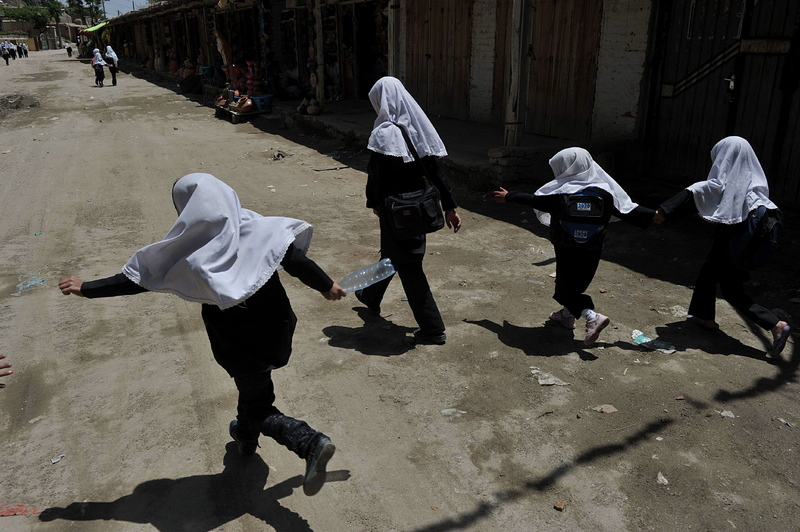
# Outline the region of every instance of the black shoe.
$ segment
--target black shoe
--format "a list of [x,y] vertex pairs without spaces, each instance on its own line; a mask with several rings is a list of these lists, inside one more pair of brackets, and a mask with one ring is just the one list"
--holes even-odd
[[444,332],[440,334],[432,335],[426,335],[422,334],[421,329],[416,329],[413,333],[416,344],[436,345],[445,345],[447,336]]
[[229,430],[229,434],[237,444],[239,453],[242,456],[250,456],[254,455],[258,446],[257,440],[244,440],[239,438],[236,433],[238,425],[237,419],[230,422]]
[[376,316],[380,316],[381,310],[380,305],[371,305],[364,300],[363,295],[363,290],[355,290],[355,296],[358,301],[365,305],[372,314]]
[[306,469],[303,484],[303,490],[306,496],[312,496],[319,492],[325,482],[327,473],[326,468],[328,462],[335,453],[335,445],[331,442],[330,438],[321,433],[318,433],[315,444],[312,451],[306,459]]

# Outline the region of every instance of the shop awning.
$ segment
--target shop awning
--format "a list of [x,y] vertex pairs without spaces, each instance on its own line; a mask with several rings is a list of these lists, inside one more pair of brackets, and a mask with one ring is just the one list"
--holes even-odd
[[84,29],[79,33],[92,33],[96,31],[101,29],[108,24],[108,21],[105,21],[89,28]]

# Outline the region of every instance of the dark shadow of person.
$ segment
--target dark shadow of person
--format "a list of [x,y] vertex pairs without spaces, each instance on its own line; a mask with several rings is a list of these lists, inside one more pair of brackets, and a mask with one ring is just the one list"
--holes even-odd
[[406,334],[413,332],[414,328],[397,325],[381,316],[375,316],[365,307],[353,307],[364,323],[362,327],[329,326],[323,329],[323,333],[330,338],[328,342],[330,346],[354,350],[367,355],[384,356],[394,356],[403,354],[415,348],[415,341]]
[[[547,324],[540,327],[524,327],[516,326],[504,320],[502,325],[494,323],[490,320],[473,320],[463,319],[464,322],[481,326],[497,335],[499,341],[509,347],[523,351],[526,356],[541,356],[545,357],[566,355],[572,353],[577,353],[582,360],[596,360],[598,357],[582,348],[583,343],[574,338],[574,331],[555,324]],[[598,341],[595,346],[609,345]]]
[[715,399],[724,402],[732,402],[738,400],[752,398],[779,390],[788,384],[798,382],[798,369],[800,369],[800,348],[795,344],[793,351],[788,357],[785,351],[781,358],[777,359],[768,359],[778,367],[778,373],[772,377],[761,377],[755,380],[750,387],[742,390],[734,391],[720,389],[715,396]]
[[705,330],[687,321],[676,321],[656,328],[658,338],[676,346],[676,350],[684,350],[688,348],[698,349],[710,354],[729,355],[736,355],[774,363],[774,361],[766,357],[766,350],[760,350],[744,344],[739,340],[728,335],[723,330],[713,331]]
[[[264,491],[270,469],[260,456],[240,457],[233,441],[226,446],[223,472],[213,475],[201,475],[175,479],[158,479],[145,482],[137,486],[133,493],[111,502],[73,502],[65,508],[52,507],[44,510],[38,518],[44,522],[59,519],[75,521],[109,520],[139,523],[149,523],[159,531],[166,532],[185,530],[200,532],[213,530],[248,513],[279,531],[311,531],[311,527],[300,515],[280,505],[278,501],[290,495],[302,485],[302,476],[292,477]],[[327,481],[342,481],[349,478],[349,470],[328,472]]]

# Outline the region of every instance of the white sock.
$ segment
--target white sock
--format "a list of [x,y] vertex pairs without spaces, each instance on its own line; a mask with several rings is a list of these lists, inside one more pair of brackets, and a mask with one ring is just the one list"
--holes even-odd
[[587,322],[590,321],[594,320],[596,318],[596,314],[594,310],[590,309],[587,308],[582,311],[581,316],[586,319]]

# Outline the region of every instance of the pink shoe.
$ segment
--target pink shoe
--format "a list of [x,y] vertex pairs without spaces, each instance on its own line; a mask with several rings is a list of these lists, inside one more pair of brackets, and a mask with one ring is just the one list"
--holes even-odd
[[575,317],[570,317],[568,318],[563,315],[563,311],[559,310],[550,314],[548,319],[568,329],[575,329]]
[[600,332],[610,324],[610,319],[606,316],[596,312],[595,318],[590,321],[587,320],[585,328],[586,334],[584,342],[585,346],[591,346],[596,342],[600,334]]

